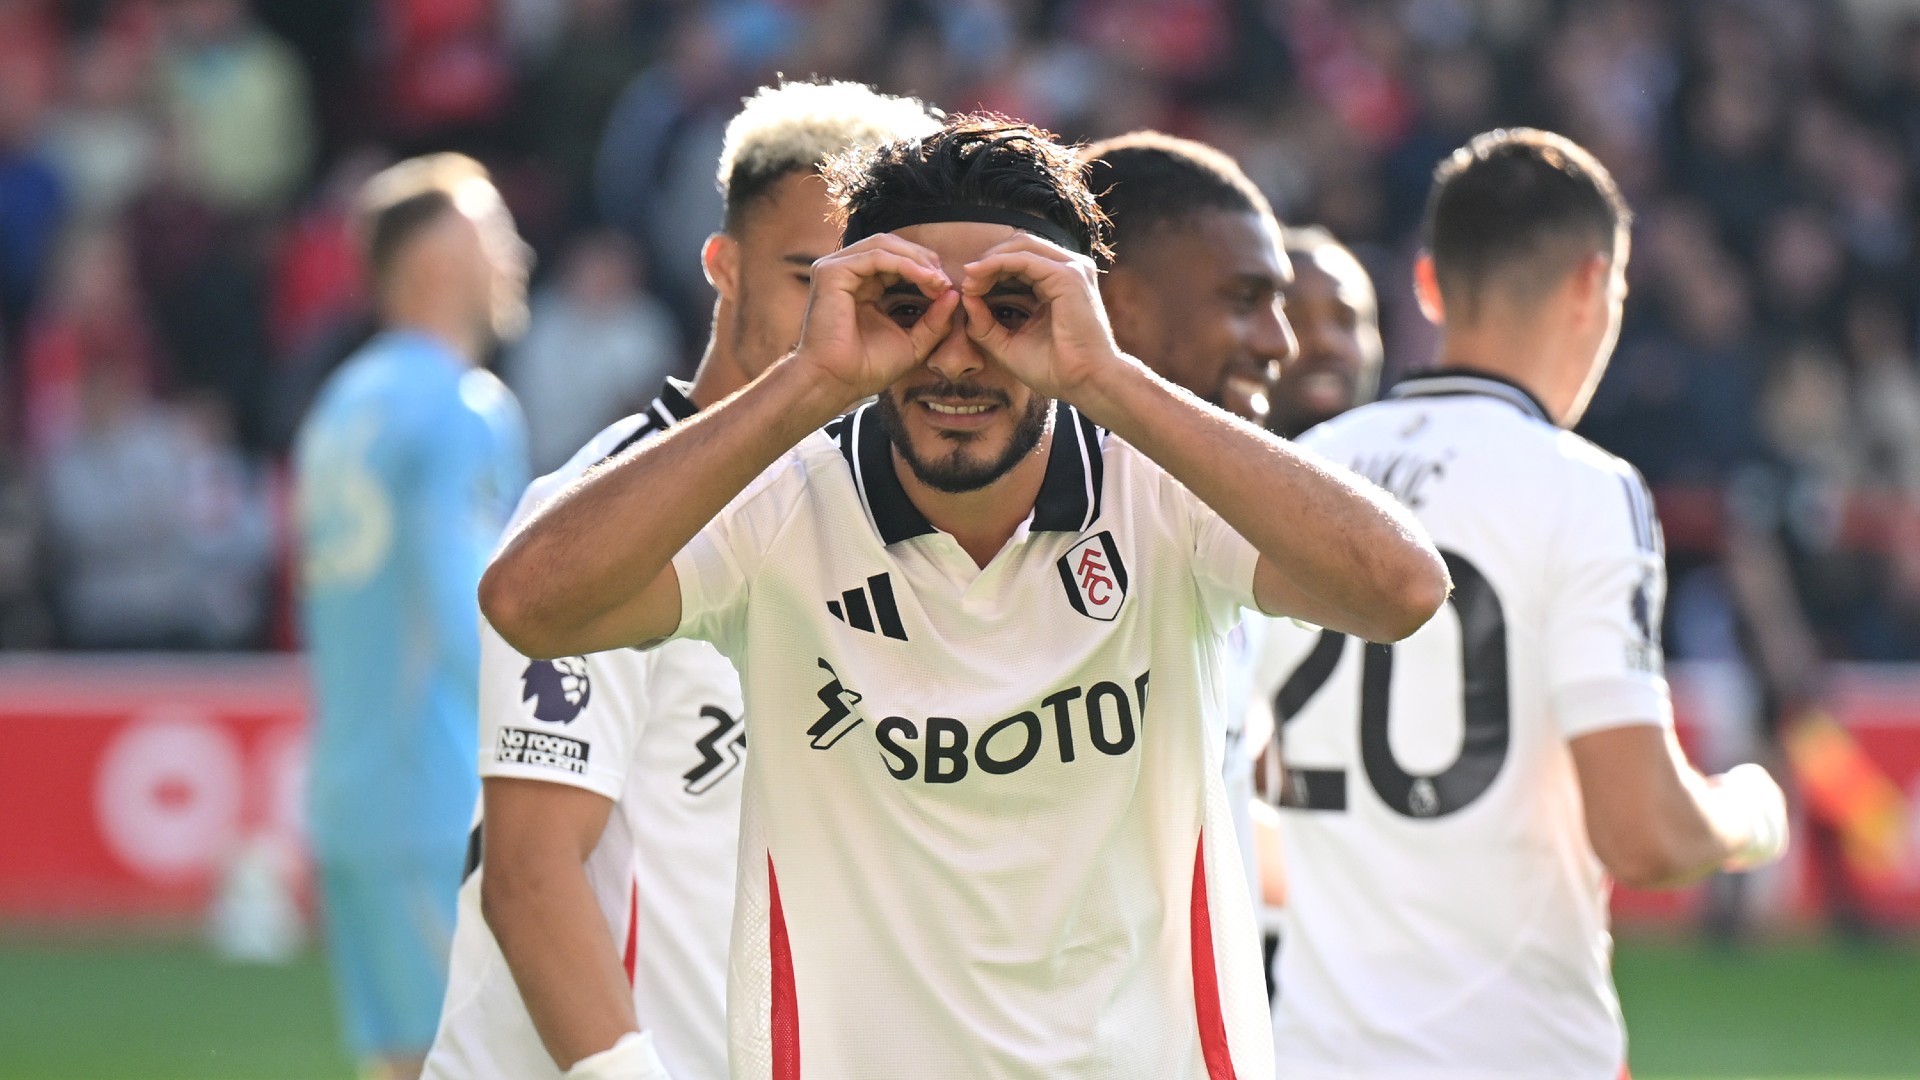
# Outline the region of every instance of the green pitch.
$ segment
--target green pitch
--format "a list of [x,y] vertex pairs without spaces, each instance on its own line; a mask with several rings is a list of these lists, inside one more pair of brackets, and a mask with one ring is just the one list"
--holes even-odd
[[[324,967],[314,956],[280,969],[224,965],[194,946],[144,943],[33,943],[0,939],[0,1080],[352,1080],[353,1069],[335,1043],[333,1010]],[[1920,1077],[1920,949],[1865,951],[1802,944],[1723,954],[1687,946],[1626,945],[1619,950],[1617,971],[1633,1041],[1633,1071],[1637,1080],[1749,1077],[1843,1080]]]

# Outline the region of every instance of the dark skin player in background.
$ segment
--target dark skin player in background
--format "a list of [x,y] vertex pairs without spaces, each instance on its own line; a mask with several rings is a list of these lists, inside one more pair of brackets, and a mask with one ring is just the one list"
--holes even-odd
[[1280,308],[1280,293],[1293,276],[1281,244],[1281,230],[1265,198],[1229,157],[1207,145],[1145,130],[1096,143],[1086,149],[1090,184],[1112,224],[1114,254],[1099,282],[1101,295],[1118,345],[1166,379],[1256,424],[1266,424],[1274,382],[1295,351],[1294,337]]
[[1328,232],[1320,227],[1287,228],[1284,243],[1294,274],[1284,291],[1284,313],[1298,341],[1298,354],[1285,368],[1274,390],[1267,424],[1272,432],[1292,439],[1310,428],[1374,399],[1378,391],[1383,357],[1375,290],[1368,273],[1356,257]]

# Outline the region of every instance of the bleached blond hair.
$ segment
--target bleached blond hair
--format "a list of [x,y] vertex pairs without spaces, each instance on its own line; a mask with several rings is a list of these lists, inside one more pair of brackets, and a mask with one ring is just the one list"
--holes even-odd
[[725,227],[734,230],[744,211],[781,179],[794,172],[819,168],[826,160],[849,149],[873,147],[898,140],[924,137],[941,129],[941,114],[916,99],[883,94],[866,85],[845,81],[783,81],[773,86],[763,86],[744,101],[743,109],[728,123],[716,177],[725,205]]

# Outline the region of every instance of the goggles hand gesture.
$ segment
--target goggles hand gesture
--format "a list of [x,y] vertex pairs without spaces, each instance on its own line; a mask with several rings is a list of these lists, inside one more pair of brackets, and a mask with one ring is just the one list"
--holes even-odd
[[1096,267],[1091,259],[1023,231],[990,249],[979,259],[966,265],[961,290],[968,334],[981,350],[1004,366],[1037,393],[1073,403],[1082,386],[1104,366],[1127,362],[1116,346],[1098,290]]
[[924,360],[950,330],[960,299],[933,251],[884,232],[867,238],[813,263],[811,296],[794,358],[814,367],[820,377],[842,388],[846,407],[881,391]]

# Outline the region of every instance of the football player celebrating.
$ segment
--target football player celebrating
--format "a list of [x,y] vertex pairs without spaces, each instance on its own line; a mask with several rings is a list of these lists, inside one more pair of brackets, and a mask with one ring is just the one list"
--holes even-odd
[[[848,246],[817,263],[800,345],[738,394],[585,478],[541,510],[503,547],[482,583],[482,610],[527,655],[554,656],[676,637],[710,640],[741,667],[751,733],[729,1000],[732,1067],[738,1077],[1067,1076],[1167,1080],[1270,1075],[1263,992],[1219,774],[1217,720],[1222,642],[1244,606],[1302,617],[1377,641],[1406,636],[1443,603],[1447,577],[1410,515],[1377,490],[1168,384],[1114,346],[1095,283],[1102,220],[1074,154],[1035,129],[990,117],[959,117],[937,134],[840,161],[834,170]],[[879,398],[831,426],[832,441],[807,436],[871,394]]]
[[[724,1000],[745,740],[738,676],[709,644],[685,640],[645,654],[628,650],[532,661],[483,626],[481,676],[483,811],[470,845],[470,876],[463,887],[447,999],[426,1075],[462,1080],[553,1077],[719,1079],[727,1075]],[[792,83],[760,90],[729,124],[717,174],[726,216],[701,255],[718,294],[709,344],[691,386],[670,379],[647,410],[608,427],[563,467],[529,487],[515,517],[524,517],[596,464],[669,428],[732,393],[794,346],[805,310],[811,265],[839,245],[820,165],[831,154],[935,130],[939,123],[921,104],[848,83]]]
[[1523,129],[1484,134],[1440,164],[1427,208],[1415,288],[1426,312],[1442,328],[1439,367],[1308,433],[1301,441],[1390,489],[1432,531],[1454,579],[1450,610],[1398,645],[1368,645],[1330,627],[1297,658],[1273,664],[1288,769],[1281,835],[1289,867],[1275,1034],[1281,1072],[1289,1076],[1426,1080],[1472,1076],[1614,1080],[1623,1073],[1627,1046],[1609,969],[1608,876],[1641,888],[1672,885],[1777,859],[1787,843],[1782,792],[1756,764],[1707,779],[1686,762],[1675,740],[1658,634],[1664,589],[1661,535],[1648,492],[1634,469],[1571,433],[1610,357],[1624,304],[1629,211],[1602,165],[1561,136]]

